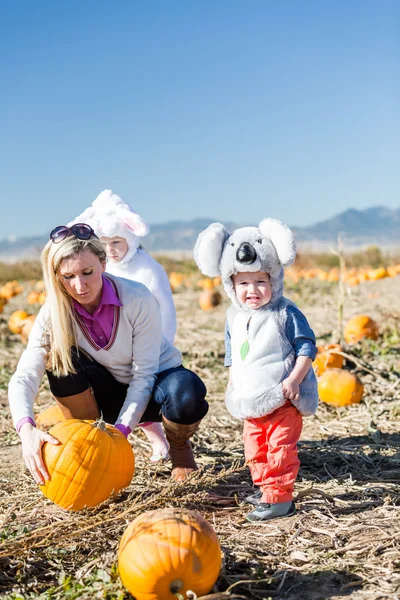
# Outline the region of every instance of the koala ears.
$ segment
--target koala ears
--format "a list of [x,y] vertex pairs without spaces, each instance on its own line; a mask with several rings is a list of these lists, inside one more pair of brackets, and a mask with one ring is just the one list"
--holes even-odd
[[264,218],[259,224],[258,228],[262,234],[270,240],[275,248],[279,260],[282,266],[285,267],[293,264],[296,256],[296,243],[292,231],[284,224],[278,220],[270,218]]
[[219,265],[222,255],[223,248],[226,241],[230,236],[230,234],[226,228],[220,223],[212,223],[203,231],[198,236],[193,252],[195,261],[201,272],[206,276],[213,277],[220,275]]
[[147,223],[136,213],[132,211],[128,210],[121,206],[117,206],[115,211],[117,216],[123,224],[137,236],[142,237],[147,235],[149,231],[149,227]]

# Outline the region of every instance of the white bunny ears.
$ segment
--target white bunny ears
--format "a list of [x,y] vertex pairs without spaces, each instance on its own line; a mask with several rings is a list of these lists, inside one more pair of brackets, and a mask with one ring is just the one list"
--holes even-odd
[[[96,198],[92,204],[93,215],[92,218],[96,221],[97,233],[111,238],[116,235],[126,237],[120,234],[126,229],[138,236],[142,237],[148,234],[149,228],[146,222],[134,211],[130,205],[125,202],[117,195],[110,190],[106,189]],[[90,208],[82,214],[90,210]],[[91,214],[88,214],[89,219]]]
[[125,237],[133,234],[141,238],[149,233],[149,225],[134,211],[130,205],[125,202],[117,195],[107,188],[101,192],[89,207],[73,220],[68,225],[79,222],[88,223],[94,230],[98,236],[114,237],[115,236]]

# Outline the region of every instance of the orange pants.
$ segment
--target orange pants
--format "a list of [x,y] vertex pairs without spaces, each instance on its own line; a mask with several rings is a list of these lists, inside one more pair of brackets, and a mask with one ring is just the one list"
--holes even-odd
[[293,497],[294,485],[298,472],[300,464],[298,457],[297,445],[302,429],[302,416],[289,400],[282,407],[262,418],[245,420],[243,434],[246,463],[248,464],[254,484],[260,486],[262,493],[261,501],[272,504],[290,501]]

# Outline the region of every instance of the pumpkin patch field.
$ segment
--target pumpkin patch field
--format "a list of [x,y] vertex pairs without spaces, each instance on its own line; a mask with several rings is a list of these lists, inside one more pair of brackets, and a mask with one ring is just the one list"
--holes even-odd
[[[129,599],[140,588],[140,598],[166,600],[142,590],[165,568],[172,555],[164,542],[162,551],[148,538],[149,530],[174,541],[176,556],[183,556],[188,546],[205,574],[192,584],[200,586],[198,595],[181,589],[187,567],[180,567],[171,595],[179,600],[267,599],[314,600],[353,598],[357,600],[400,598],[400,275],[363,279],[357,271],[358,283],[344,281],[342,334],[338,317],[338,282],[336,277],[287,277],[285,293],[305,314],[317,336],[320,355],[314,366],[320,381],[320,404],[316,416],[305,418],[299,449],[301,465],[295,488],[296,515],[259,524],[248,523],[244,517],[251,508],[242,501],[254,489],[243,457],[242,426],[224,407],[224,390],[229,376],[224,366],[224,324],[228,301],[218,280],[207,282],[179,272],[179,264],[174,264],[171,284],[178,317],[177,347],[183,352],[184,365],[198,373],[207,386],[210,410],[192,440],[198,469],[185,484],[170,482],[168,464],[150,463],[150,446],[140,429],[128,436],[133,452],[129,475],[122,480],[117,493],[96,489],[99,498],[90,509],[76,503],[76,510],[66,510],[42,492],[23,465],[19,439],[13,428],[7,402],[7,386],[44,297],[37,280],[19,280],[6,288],[0,319],[0,600]],[[34,409],[37,415],[54,404],[44,377]],[[128,569],[140,560],[147,570],[142,583]],[[50,428],[53,412],[44,415],[41,427]],[[192,521],[197,533],[184,533]],[[360,317],[352,321],[344,336],[345,326],[352,317]]]

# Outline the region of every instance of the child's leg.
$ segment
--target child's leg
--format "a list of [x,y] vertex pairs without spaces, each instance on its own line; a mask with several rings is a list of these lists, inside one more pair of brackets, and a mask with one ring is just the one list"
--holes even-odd
[[289,400],[285,405],[265,417],[266,432],[268,443],[268,454],[266,467],[262,476],[261,488],[263,492],[261,502],[273,504],[290,502],[293,498],[294,484],[299,470],[300,462],[298,458],[297,443],[300,437],[302,429],[302,416]]
[[147,422],[139,424],[151,444],[153,453],[150,459],[152,462],[156,462],[166,460],[169,458],[169,445],[165,435],[164,430],[160,422]]
[[243,438],[246,463],[249,467],[253,483],[258,486],[262,485],[265,471],[267,467],[267,455],[268,451],[267,436],[267,432],[265,424],[262,419],[244,420]]

